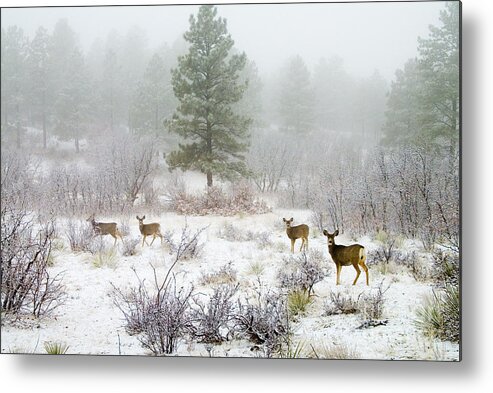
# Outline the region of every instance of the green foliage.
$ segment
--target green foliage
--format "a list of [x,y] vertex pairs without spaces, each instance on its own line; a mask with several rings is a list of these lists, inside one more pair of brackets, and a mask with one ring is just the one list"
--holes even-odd
[[175,96],[179,101],[179,105],[171,120],[167,122],[169,130],[179,135],[186,141],[168,156],[167,161],[170,169],[198,170],[207,175],[207,186],[213,185],[212,175],[218,175],[223,178],[231,179],[248,173],[243,154],[247,149],[248,128],[251,122],[249,118],[236,114],[232,109],[232,105],[240,101],[247,86],[238,82],[239,73],[246,65],[246,54],[230,55],[234,42],[228,33],[225,19],[217,17],[217,9],[209,4],[200,7],[197,19],[193,14],[190,18],[190,28],[183,37],[190,45],[188,53],[178,59],[178,68],[172,70],[172,83]]

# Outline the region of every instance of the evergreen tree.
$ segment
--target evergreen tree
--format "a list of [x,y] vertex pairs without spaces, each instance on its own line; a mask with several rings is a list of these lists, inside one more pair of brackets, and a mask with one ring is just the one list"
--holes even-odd
[[156,53],[151,59],[144,75],[143,79],[139,85],[133,100],[131,116],[132,120],[131,125],[132,130],[140,133],[145,132],[153,132],[157,135],[161,129],[163,120],[171,114],[174,103],[174,97],[172,97],[172,89],[170,83],[170,75],[161,56]]
[[352,111],[352,102],[351,91],[353,90],[352,81],[350,77],[344,69],[343,64],[343,60],[339,57],[334,56],[329,59],[322,58],[315,67],[314,74],[314,93],[315,97],[314,110],[314,116],[317,126],[325,130],[334,130],[343,131],[349,129],[349,115]]
[[388,102],[388,110],[386,115],[385,134],[385,140],[392,143],[405,143],[410,141],[431,148],[439,149],[445,146],[448,150],[447,155],[452,159],[456,156],[459,131],[459,11],[460,3],[456,2],[448,2],[440,17],[441,27],[430,26],[430,38],[418,40],[418,58],[407,63],[404,69],[396,72],[396,80],[392,84]]
[[243,153],[248,149],[248,130],[251,120],[234,112],[231,106],[240,101],[247,85],[239,83],[239,74],[246,64],[246,54],[231,55],[234,42],[227,30],[226,20],[217,16],[217,8],[210,5],[200,6],[197,18],[191,14],[190,21],[190,28],[183,37],[189,44],[189,49],[187,54],[179,58],[178,67],[172,71],[172,80],[173,90],[180,103],[171,120],[167,123],[170,131],[179,135],[187,142],[179,145],[178,150],[171,152],[167,159],[170,169],[181,168],[198,170],[207,175],[207,186],[213,186],[213,174],[225,178],[233,178],[239,174],[244,175],[248,173]]
[[420,109],[419,99],[422,86],[421,76],[418,67],[417,59],[409,59],[402,70],[396,70],[395,79],[391,84],[391,89],[387,101],[386,121],[383,129],[384,133],[383,141],[388,144],[408,143],[417,144],[420,142],[418,136],[418,131],[420,127],[418,120]]
[[1,50],[1,95],[3,122],[3,128],[8,130],[9,126],[13,126],[16,131],[16,143],[18,148],[21,148],[21,130],[22,105],[26,102],[25,81],[25,73],[27,50],[27,40],[22,29],[15,26],[11,26],[6,30],[2,29]]
[[44,27],[39,27],[36,32],[35,36],[29,46],[27,62],[28,64],[30,88],[30,95],[32,110],[40,119],[43,132],[43,148],[47,148],[47,122],[50,103],[49,91],[50,89],[49,57],[49,53],[51,42],[51,38]]
[[91,86],[85,65],[83,55],[79,49],[75,49],[67,57],[67,71],[72,77],[65,79],[65,84],[60,91],[55,104],[56,118],[56,130],[62,138],[69,138],[74,140],[76,152],[79,153],[80,149],[80,140],[88,120],[89,112],[89,104],[91,101]]
[[419,64],[424,83],[420,99],[423,107],[427,109],[422,111],[420,118],[422,128],[427,134],[431,140],[443,140],[449,145],[450,153],[454,154],[459,135],[459,22],[460,2],[447,2],[445,8],[440,14],[441,27],[430,26],[430,38],[418,40]]
[[303,60],[300,56],[295,56],[289,60],[283,72],[280,91],[279,102],[279,112],[281,124],[284,129],[290,132],[297,133],[309,133],[313,127],[314,121],[314,114],[313,110],[314,102],[314,92],[311,85],[311,78],[309,70]]

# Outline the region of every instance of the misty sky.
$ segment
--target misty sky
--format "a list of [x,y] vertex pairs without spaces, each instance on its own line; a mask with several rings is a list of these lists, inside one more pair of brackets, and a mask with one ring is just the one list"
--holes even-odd
[[[403,3],[393,3],[305,4],[219,5],[219,14],[227,19],[229,29],[238,49],[246,52],[247,56],[255,61],[261,73],[275,72],[290,56],[300,54],[310,67],[321,57],[340,56],[349,72],[359,76],[368,76],[377,68],[386,79],[392,79],[397,68],[401,68],[407,59],[416,56],[417,36],[427,37],[429,24],[439,25],[439,11],[445,6],[444,2],[425,2]],[[188,27],[189,14],[197,12],[198,6],[139,6],[2,9],[2,28],[17,24],[31,37],[38,26],[43,25],[51,31],[59,18],[67,18],[69,24],[77,33],[84,49],[88,50],[93,41],[98,37],[105,39],[109,31],[116,29],[123,37],[130,28],[135,25],[145,29],[151,49],[165,42],[171,45]]]

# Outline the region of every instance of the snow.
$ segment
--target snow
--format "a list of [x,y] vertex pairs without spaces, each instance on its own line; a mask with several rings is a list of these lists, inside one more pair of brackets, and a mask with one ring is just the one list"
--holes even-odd
[[[346,345],[355,350],[361,359],[422,359],[459,360],[459,344],[427,339],[414,326],[415,309],[432,289],[432,283],[417,282],[407,273],[381,275],[370,268],[370,287],[365,287],[363,274],[355,287],[351,285],[356,271],[350,267],[342,268],[341,286],[335,287],[335,270],[328,254],[325,237],[313,231],[310,235],[310,250],[317,249],[324,253],[331,274],[315,286],[315,300],[304,317],[300,317],[295,324],[295,339],[309,345]],[[63,249],[55,252],[55,263],[51,269],[53,273],[63,272],[63,280],[68,296],[66,302],[51,315],[40,320],[25,318],[20,322],[13,322],[3,318],[1,333],[1,352],[45,353],[43,343],[48,341],[63,342],[70,346],[67,353],[77,354],[150,355],[140,344],[136,336],[130,336],[125,332],[122,314],[114,304],[111,294],[114,285],[124,291],[137,283],[133,268],[140,277],[151,283],[153,279],[151,264],[155,267],[159,278],[163,278],[172,261],[167,245],[160,245],[157,238],[152,246],[137,245],[138,255],[129,257],[121,256],[121,243],[117,244],[117,260],[114,266],[94,267],[89,253],[71,253],[67,239],[62,235],[65,245]],[[160,221],[163,233],[170,229],[177,238],[186,223],[193,230],[207,227],[201,235],[201,241],[205,242],[202,258],[180,261],[175,270],[180,285],[193,284],[197,292],[207,293],[211,288],[200,284],[201,275],[217,271],[230,261],[237,274],[241,292],[254,286],[257,278],[250,270],[251,263],[260,262],[265,268],[260,277],[265,285],[275,287],[276,275],[285,257],[289,256],[290,244],[284,230],[282,217],[295,217],[295,225],[307,221],[311,212],[302,210],[274,210],[270,213],[261,215],[224,217],[217,216],[187,217],[168,212],[158,216],[147,215],[146,222]],[[384,318],[389,320],[387,325],[357,330],[363,321],[358,314],[325,316],[323,306],[330,291],[347,291],[356,297],[377,287],[382,280],[392,285],[386,294]],[[220,230],[228,223],[242,230],[267,231],[271,234],[272,245],[262,249],[254,241],[227,241],[218,236]],[[213,347],[211,356],[247,357],[257,356],[248,340],[235,340]],[[203,344],[181,342],[175,355],[184,356],[210,356]],[[130,225],[131,237],[140,238],[137,220],[133,217],[110,217],[117,222],[127,221]],[[370,238],[365,237],[357,240],[367,248],[375,247]],[[337,239],[340,244],[349,244],[352,240],[342,235]],[[113,239],[106,237],[105,242],[112,246]]]

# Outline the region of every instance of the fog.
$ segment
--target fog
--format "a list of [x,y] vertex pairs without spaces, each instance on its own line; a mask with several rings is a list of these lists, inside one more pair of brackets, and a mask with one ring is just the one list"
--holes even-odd
[[[408,3],[396,2],[390,3],[306,4],[219,5],[219,14],[227,19],[229,30],[239,50],[244,51],[257,65],[261,74],[275,72],[286,59],[294,55],[300,55],[310,68],[322,57],[340,56],[347,71],[355,75],[365,77],[377,70],[388,80],[392,79],[397,68],[401,68],[407,59],[416,56],[417,36],[426,37],[428,33],[428,26],[436,24],[444,2],[436,2]],[[151,50],[166,41],[170,46],[188,29],[188,17],[197,12],[198,6],[128,6],[94,7],[28,8],[2,9],[2,28],[17,24],[31,38],[38,26],[45,26],[50,32],[59,19],[66,18],[71,28],[76,31],[81,45],[86,52],[97,38],[105,39],[109,32],[115,30],[123,36],[133,25],[145,30]]]

